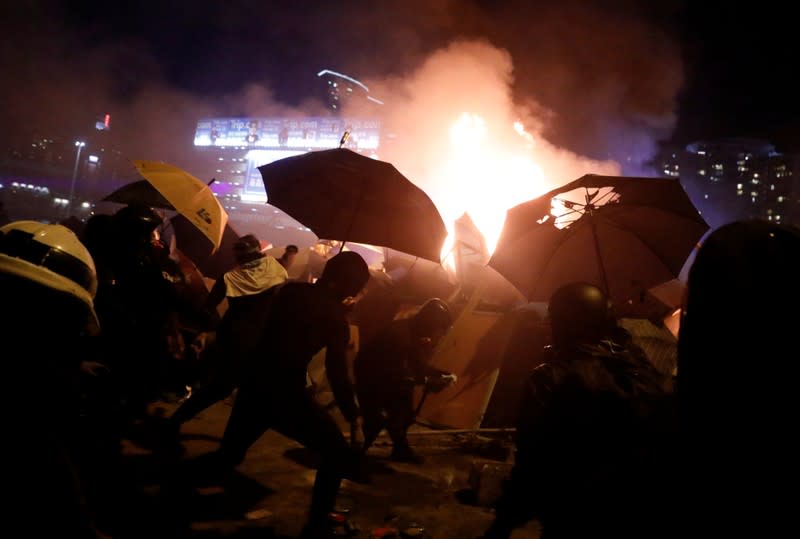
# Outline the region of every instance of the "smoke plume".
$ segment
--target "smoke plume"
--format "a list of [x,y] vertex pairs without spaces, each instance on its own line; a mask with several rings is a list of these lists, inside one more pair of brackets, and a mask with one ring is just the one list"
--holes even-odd
[[449,123],[465,111],[485,116],[491,136],[517,144],[519,136],[502,131],[519,120],[532,137],[532,152],[550,182],[566,182],[584,171],[609,171],[613,160],[624,173],[641,173],[658,140],[668,137],[675,124],[676,97],[683,80],[679,49],[662,22],[670,16],[669,7],[642,7],[638,2],[619,0],[602,3],[567,0],[558,3],[530,1],[389,0],[370,10],[357,1],[285,3],[265,10],[262,2],[238,0],[222,3],[197,0],[188,13],[184,4],[146,0],[110,11],[101,2],[88,2],[80,11],[68,2],[30,0],[3,6],[0,68],[5,76],[0,92],[3,143],[38,136],[76,138],[92,130],[95,119],[108,112],[113,115],[112,141],[130,158],[162,159],[191,168],[193,128],[200,117],[233,115],[290,116],[325,114],[315,74],[321,68],[335,69],[369,82],[374,94],[385,101],[386,123],[400,135],[397,147],[385,148],[386,157],[396,158],[410,175],[429,176]]

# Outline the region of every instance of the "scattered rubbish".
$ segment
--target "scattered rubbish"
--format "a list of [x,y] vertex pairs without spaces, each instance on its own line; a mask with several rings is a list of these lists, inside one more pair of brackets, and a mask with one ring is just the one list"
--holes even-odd
[[480,460],[475,460],[472,463],[469,475],[469,484],[474,493],[474,497],[477,504],[486,507],[490,506],[501,494],[503,481],[507,478],[513,465],[509,463],[503,463],[494,461]]
[[334,513],[341,513],[346,514],[350,513],[354,505],[354,501],[351,496],[345,495],[340,495],[337,499],[334,509]]
[[405,539],[406,538],[418,538],[423,536],[425,529],[424,527],[416,523],[412,523],[401,531],[401,537]]
[[332,523],[338,524],[342,524],[347,521],[347,517],[346,514],[341,513],[337,512],[333,512],[331,513],[330,513],[329,517]]
[[357,524],[349,519],[346,513],[332,512],[328,514],[331,525],[331,530],[334,536],[345,536],[352,537],[360,534],[361,530]]
[[258,509],[247,512],[244,517],[248,520],[258,520],[267,518],[271,516],[272,512],[266,509]]
[[361,530],[359,526],[354,522],[349,520],[344,523],[344,528],[348,535],[354,536],[359,534]]

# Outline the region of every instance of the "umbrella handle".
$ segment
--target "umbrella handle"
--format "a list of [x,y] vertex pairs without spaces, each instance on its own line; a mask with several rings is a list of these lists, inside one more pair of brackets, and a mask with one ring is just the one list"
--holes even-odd
[[342,148],[347,142],[350,136],[350,132],[349,130],[345,130],[340,140],[339,148]]
[[422,408],[425,403],[429,393],[429,388],[428,390],[427,384],[424,389],[419,403],[414,411],[414,419],[416,419],[420,412],[421,412]]
[[[351,232],[357,215],[362,203],[364,196],[364,190],[363,185],[359,195],[359,197],[356,203],[355,209],[346,235],[342,242],[339,253],[341,253],[347,240],[346,238],[349,237],[350,233]],[[345,133],[349,135],[349,131]],[[363,180],[362,183],[366,183]]]
[[589,213],[587,216],[590,220],[591,230],[597,258],[603,286],[603,291],[608,298],[610,293],[606,271],[603,261],[598,237],[593,213]]

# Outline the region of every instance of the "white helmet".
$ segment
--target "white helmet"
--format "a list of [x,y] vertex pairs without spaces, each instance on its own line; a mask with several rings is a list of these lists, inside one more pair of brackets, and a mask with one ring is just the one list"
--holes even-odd
[[88,330],[94,333],[100,328],[93,304],[93,299],[97,290],[97,281],[95,265],[91,256],[86,248],[71,230],[61,225],[47,224],[35,221],[16,221],[0,227],[0,271],[12,275],[35,282],[58,292],[68,294],[80,300],[89,310]]

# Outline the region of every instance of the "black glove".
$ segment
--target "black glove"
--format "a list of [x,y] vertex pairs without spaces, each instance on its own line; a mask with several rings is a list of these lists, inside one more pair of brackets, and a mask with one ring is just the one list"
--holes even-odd
[[431,376],[426,379],[426,389],[433,393],[437,393],[442,391],[452,383],[452,379],[447,377],[446,375],[438,374],[437,375]]

